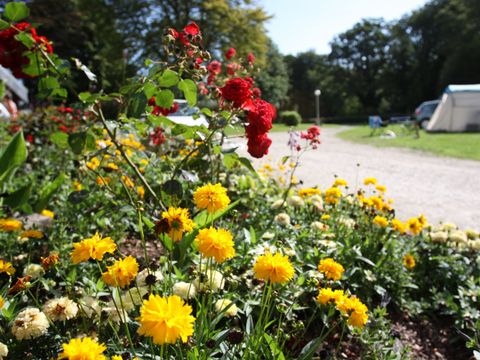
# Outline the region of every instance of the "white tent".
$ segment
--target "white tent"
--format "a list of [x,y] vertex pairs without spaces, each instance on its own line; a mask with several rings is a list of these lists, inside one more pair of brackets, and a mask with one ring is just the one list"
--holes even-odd
[[474,84],[472,85],[449,85],[445,90],[440,103],[433,114],[426,129],[428,131],[464,132],[465,131],[480,131],[480,84]]
[[10,70],[0,66],[0,80],[4,81],[7,88],[17,95],[22,101],[27,102],[29,101],[28,96],[28,90],[21,81],[14,77]]

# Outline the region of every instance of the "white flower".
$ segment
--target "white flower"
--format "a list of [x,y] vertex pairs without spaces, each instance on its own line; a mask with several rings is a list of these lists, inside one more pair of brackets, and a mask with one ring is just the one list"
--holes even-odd
[[355,224],[355,221],[353,219],[344,217],[339,217],[337,221],[338,223],[343,225],[348,228],[353,228]]
[[130,319],[128,315],[127,310],[121,308],[120,304],[115,303],[111,300],[106,307],[103,307],[102,310],[104,312],[108,315],[109,320],[114,322],[117,323],[124,322],[128,322]]
[[304,200],[299,196],[295,195],[288,198],[288,204],[294,207],[300,207],[304,206]]
[[173,285],[173,294],[179,296],[185,300],[187,300],[195,297],[196,295],[196,289],[194,284],[185,282],[178,282]]
[[313,230],[323,231],[328,230],[328,225],[327,225],[323,223],[318,221],[315,221],[311,223],[311,226]]
[[16,338],[18,340],[38,338],[48,332],[47,331],[49,327],[49,323],[47,318],[45,314],[36,308],[25,308],[20,312],[14,320],[12,328],[12,333]]
[[91,318],[95,315],[99,316],[100,315],[102,310],[100,305],[98,301],[95,297],[90,296],[86,296],[81,299],[78,302],[81,312],[82,315],[83,313],[86,317]]
[[442,230],[446,231],[453,230],[457,229],[457,226],[455,224],[451,223],[444,223],[441,227]]
[[277,209],[283,206],[284,200],[282,199],[278,199],[280,200],[277,200],[273,203],[271,207],[273,208],[271,209]]
[[67,297],[61,297],[59,298],[51,299],[44,304],[43,310],[46,315],[53,321],[63,321],[68,320],[73,318],[77,315],[78,309],[78,305]]
[[465,232],[467,236],[470,240],[473,240],[479,237],[480,235],[478,232],[472,229],[469,229],[465,230]]
[[266,231],[268,232],[266,232],[262,235],[262,239],[269,240],[273,239],[275,235],[276,234]]
[[293,249],[289,247],[288,247],[286,248],[285,248],[283,252],[284,252],[284,254],[290,257],[292,257],[296,255],[296,251]]
[[284,213],[279,213],[281,214],[276,215],[274,220],[280,225],[285,226],[289,225],[290,223],[290,217],[288,214]]
[[209,289],[213,291],[217,291],[223,289],[225,282],[223,275],[219,272],[215,270],[209,270],[208,272],[202,273],[201,278],[199,277],[196,278],[193,283],[196,289],[200,291],[207,289]]
[[156,281],[163,281],[164,278],[162,273],[158,270],[154,271],[145,268],[137,274],[136,280],[137,284],[139,287],[143,287],[147,286],[146,282],[146,278],[150,275],[156,276],[155,277]]
[[331,240],[319,240],[319,244],[328,248],[335,249],[337,248],[337,243],[335,241]]
[[8,354],[8,347],[4,344],[0,342],[0,360],[6,359],[6,358]]
[[45,274],[44,270],[41,265],[32,263],[32,264],[27,265],[24,270],[24,275],[27,275],[32,277],[33,279],[38,278],[39,278]]
[[238,312],[238,308],[237,307],[231,300],[227,299],[220,299],[215,302],[215,310],[219,313],[223,312],[223,315],[227,317],[232,317],[236,316]]
[[476,239],[478,240],[472,240],[468,242],[469,246],[472,250],[479,251],[480,251],[480,239]]
[[136,288],[132,288],[127,291],[122,295],[120,305],[118,301],[116,301],[118,307],[118,305],[122,306],[123,304],[123,308],[127,311],[132,311],[135,307],[140,305],[143,303],[143,299],[144,295],[148,293],[148,288],[144,287],[140,287]]
[[438,231],[436,232],[432,232],[431,231],[430,236],[433,242],[438,243],[444,243],[447,241],[448,237],[448,233],[443,231]]
[[464,232],[460,230],[456,230],[456,231],[451,232],[449,236],[449,240],[458,243],[466,243],[468,239],[467,236]]

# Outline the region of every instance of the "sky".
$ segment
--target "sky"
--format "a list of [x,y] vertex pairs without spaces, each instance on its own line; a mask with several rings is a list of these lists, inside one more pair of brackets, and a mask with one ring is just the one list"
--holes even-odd
[[347,30],[363,18],[383,18],[388,21],[398,19],[407,13],[419,8],[427,2],[427,0],[259,0],[269,15],[275,16],[266,25],[269,35],[277,45],[283,54],[295,54],[309,50],[313,50],[320,54],[329,53],[330,49],[329,44],[334,36]]

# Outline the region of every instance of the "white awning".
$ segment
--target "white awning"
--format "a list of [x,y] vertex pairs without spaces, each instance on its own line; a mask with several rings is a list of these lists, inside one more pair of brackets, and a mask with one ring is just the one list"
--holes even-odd
[[4,81],[7,88],[14,93],[23,101],[28,103],[29,99],[28,98],[28,90],[20,80],[14,77],[10,70],[0,66],[0,79]]

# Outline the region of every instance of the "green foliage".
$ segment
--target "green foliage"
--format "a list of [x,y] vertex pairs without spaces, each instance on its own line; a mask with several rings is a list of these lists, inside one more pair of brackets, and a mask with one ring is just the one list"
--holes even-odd
[[284,111],[279,114],[279,118],[280,122],[289,126],[295,126],[299,125],[302,121],[302,119],[299,113],[295,111]]
[[6,147],[2,150],[0,157],[0,185],[10,177],[18,167],[24,163],[27,158],[27,150],[23,136],[23,132],[18,132],[10,141]]

